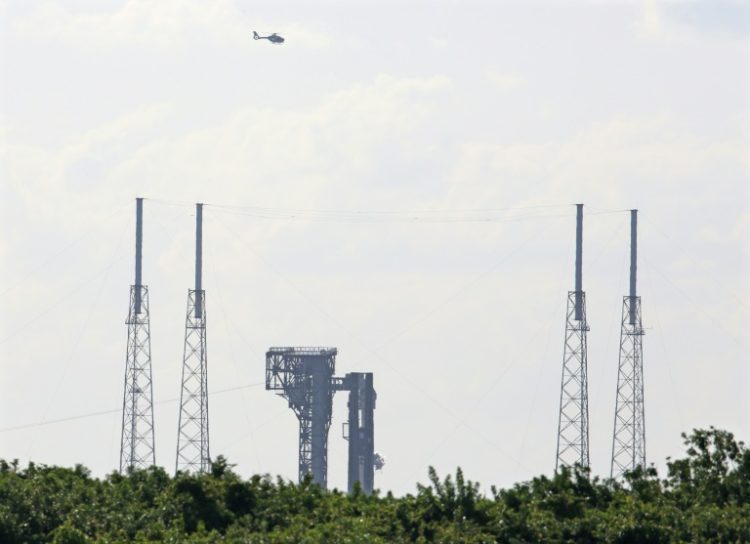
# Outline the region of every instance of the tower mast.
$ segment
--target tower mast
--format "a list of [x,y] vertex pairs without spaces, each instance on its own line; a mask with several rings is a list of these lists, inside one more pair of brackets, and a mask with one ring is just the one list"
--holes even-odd
[[131,467],[136,469],[145,468],[155,463],[155,455],[150,330],[150,321],[148,287],[142,283],[143,198],[136,198],[135,284],[130,287],[130,306],[127,320],[128,332],[124,387],[119,471],[124,473]]
[[208,403],[205,292],[202,288],[202,218],[203,204],[197,203],[196,211],[195,288],[188,290],[184,351],[181,388],[176,463],[176,471],[207,472],[210,468]]
[[563,466],[578,464],[584,467],[589,467],[589,428],[587,366],[587,333],[589,329],[586,317],[585,292],[582,285],[582,250],[583,204],[576,204],[576,221],[575,290],[568,293],[559,416],[556,462],[556,470]]
[[637,210],[631,210],[631,250],[629,295],[623,297],[616,404],[614,424],[611,469],[611,477],[619,477],[638,466],[646,467],[645,419],[642,338],[644,334],[641,317],[641,297],[637,296],[636,287],[637,259]]

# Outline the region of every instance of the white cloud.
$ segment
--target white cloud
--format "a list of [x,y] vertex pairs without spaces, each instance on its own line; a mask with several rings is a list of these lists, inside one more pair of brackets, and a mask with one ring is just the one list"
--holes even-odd
[[293,37],[284,46],[327,47],[331,44],[331,38],[324,33],[316,31],[299,22],[291,20],[271,22],[249,16],[230,0],[203,2],[196,0],[166,0],[155,2],[144,0],[128,0],[114,10],[76,11],[63,3],[47,2],[40,5],[29,15],[18,21],[14,26],[15,30],[23,36],[37,40],[49,40],[89,48],[107,48],[119,46],[144,46],[168,49],[183,47],[189,43],[210,42],[222,44],[243,45],[250,43],[252,27],[260,31],[276,26],[272,31],[287,32]]
[[684,43],[699,36],[726,39],[747,39],[750,34],[750,9],[746,2],[729,0],[642,0],[640,13],[636,23],[637,34],[643,38],[660,40],[670,43]]
[[637,23],[637,28],[640,34],[645,37],[659,37],[664,35],[665,31],[665,23],[663,19],[662,13],[656,0],[643,0],[640,17]]
[[170,199],[177,184],[182,198],[221,203],[255,204],[261,203],[310,208],[335,196],[341,183],[349,183],[352,191],[343,198],[358,198],[363,186],[356,180],[372,168],[376,148],[385,145],[404,145],[414,152],[414,143],[409,140],[410,131],[425,123],[436,109],[430,97],[448,88],[451,82],[444,76],[421,78],[400,78],[384,75],[367,84],[357,84],[346,90],[333,93],[307,109],[282,110],[248,107],[238,109],[206,126],[181,133],[159,130],[162,126],[174,121],[178,112],[169,104],[152,106],[130,112],[78,136],[62,148],[50,150],[7,142],[0,147],[6,170],[6,184],[22,198],[29,212],[54,223],[62,221],[75,230],[79,215],[69,216],[59,202],[75,200],[78,206],[94,209],[108,202],[126,201],[137,195]]
[[500,73],[494,70],[489,69],[485,71],[485,78],[494,85],[502,90],[513,90],[522,87],[526,84],[525,78],[518,74],[512,74]]
[[638,204],[625,202],[631,195],[680,190],[680,184],[701,172],[707,176],[719,165],[734,167],[746,175],[750,175],[750,164],[742,142],[735,140],[714,141],[686,131],[675,120],[668,117],[633,117],[620,116],[584,129],[564,140],[541,143],[494,144],[482,142],[468,142],[461,145],[453,176],[456,181],[450,200],[501,202],[513,198],[529,203],[542,204],[571,200],[572,194],[586,195],[589,200],[611,208]]

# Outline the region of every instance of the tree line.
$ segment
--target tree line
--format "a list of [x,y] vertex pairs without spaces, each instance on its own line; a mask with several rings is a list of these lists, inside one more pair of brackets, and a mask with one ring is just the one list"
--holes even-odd
[[0,543],[45,543],[68,544],[136,542],[201,543],[380,543],[422,542],[457,543],[577,543],[750,542],[750,450],[729,432],[712,428],[684,435],[685,457],[667,462],[667,473],[662,479],[653,467],[629,472],[623,481],[596,478],[580,467],[564,468],[550,477],[540,476],[506,489],[491,488],[488,494],[480,492],[479,484],[465,479],[461,470],[442,478],[430,467],[428,484],[418,484],[415,493],[397,497],[390,493],[366,495],[356,490],[351,496],[336,490],[324,491],[311,481],[299,483],[258,475],[245,479],[236,474],[225,458],[216,458],[210,473],[168,475],[160,466],[95,479],[81,464],[71,468],[0,461]]

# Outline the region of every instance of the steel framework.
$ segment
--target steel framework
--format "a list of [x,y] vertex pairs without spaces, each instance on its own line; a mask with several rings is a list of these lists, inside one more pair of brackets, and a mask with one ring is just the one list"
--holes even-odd
[[[130,467],[140,469],[153,465],[155,460],[151,358],[150,353],[150,330],[148,286],[131,286],[130,309],[127,322],[128,334],[121,441],[120,460],[120,472],[124,472]],[[139,293],[141,312],[136,314],[136,293]]]
[[189,289],[186,317],[184,351],[181,386],[176,463],[176,471],[203,472],[210,470],[211,465],[209,443],[209,421],[207,375],[207,354],[205,292],[202,288],[202,204],[196,204],[196,249],[195,272],[195,289]]
[[[646,467],[646,449],[642,339],[644,335],[641,318],[641,298],[625,296],[623,298],[618,375],[611,469],[611,477],[620,477],[626,472],[634,469],[639,466]],[[631,323],[631,311],[635,322]]]
[[[182,372],[176,467],[176,471],[207,472],[210,468],[209,431],[207,381],[206,317],[205,304],[205,291],[196,291],[191,289],[188,293],[183,365]],[[202,311],[200,317],[196,316],[196,306],[201,305]]]
[[299,420],[298,471],[300,482],[310,473],[314,482],[324,489],[327,485],[327,441],[332,415],[332,403],[334,391],[342,387],[342,379],[333,377],[337,352],[336,348],[307,347],[271,347],[266,354],[265,384],[267,390],[280,391]]
[[623,297],[619,360],[611,467],[610,477],[620,477],[626,472],[646,465],[645,411],[644,400],[643,355],[642,338],[644,334],[641,313],[641,299],[636,292],[637,252],[637,210],[631,210],[631,244],[630,289],[629,296]]
[[[556,470],[561,466],[571,466],[577,463],[584,467],[589,467],[589,430],[587,364],[587,333],[589,329],[586,320],[585,292],[578,297],[575,291],[570,291],[568,295],[566,327],[561,390],[557,449]],[[580,300],[581,321],[575,319],[576,300]]]
[[136,283],[130,287],[130,301],[127,321],[128,331],[124,386],[120,457],[119,471],[124,472],[131,468],[145,468],[155,463],[155,453],[150,332],[150,319],[148,287],[141,284],[142,208],[142,198],[136,200],[136,262],[135,269]]
[[589,329],[586,317],[585,293],[582,288],[582,240],[583,204],[577,204],[576,229],[576,245],[575,290],[568,292],[565,335],[557,442],[556,470],[563,466],[578,464],[584,467],[589,467],[589,428],[587,362],[587,333]]
[[375,454],[374,447],[374,412],[376,400],[376,393],[373,387],[373,373],[347,373],[343,381],[343,388],[349,391],[348,408],[348,420],[345,426],[344,438],[348,440],[348,492],[352,493],[358,481],[362,491],[368,495],[372,493],[374,486]]

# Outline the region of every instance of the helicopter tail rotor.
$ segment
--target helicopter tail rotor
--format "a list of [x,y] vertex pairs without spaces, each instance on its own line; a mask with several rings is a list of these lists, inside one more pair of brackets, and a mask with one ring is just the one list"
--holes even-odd
[[253,38],[256,40],[260,39],[260,37],[256,31],[253,31]]

